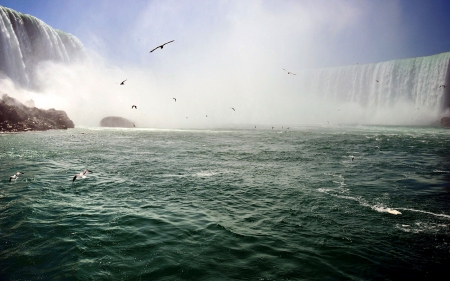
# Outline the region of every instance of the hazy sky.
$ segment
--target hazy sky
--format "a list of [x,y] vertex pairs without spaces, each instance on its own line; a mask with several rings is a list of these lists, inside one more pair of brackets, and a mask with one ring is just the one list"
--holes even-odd
[[[238,40],[228,47],[230,52],[245,52],[254,49],[289,54],[288,58],[280,58],[279,64],[290,64],[294,67],[321,67],[383,61],[401,58],[430,55],[450,50],[450,0],[329,0],[245,1],[167,1],[135,0],[131,1],[115,0],[32,0],[0,0],[0,5],[11,8],[19,12],[33,15],[55,28],[71,33],[79,38],[85,46],[94,48],[108,57],[123,63],[127,61],[140,64],[151,65],[151,61],[137,53],[147,53],[152,47],[168,40],[176,39],[176,47],[171,46],[177,54],[187,49],[198,48],[206,53],[212,53],[206,47],[230,43],[230,39]],[[312,48],[315,55],[311,57],[309,46],[321,48]],[[305,50],[310,52],[300,55],[296,52]]]
[[[0,0],[0,5],[37,17],[52,27],[72,34],[79,38],[100,66],[88,73],[79,69],[78,74],[91,81],[61,89],[53,85],[67,85],[67,81],[55,77],[49,92],[72,91],[75,86],[81,98],[71,104],[82,106],[90,96],[96,103],[116,101],[93,117],[74,117],[79,124],[93,125],[87,120],[97,119],[104,114],[116,115],[120,104],[137,104],[142,113],[134,119],[166,120],[173,127],[181,126],[188,118],[213,117],[223,123],[268,123],[301,122],[299,118],[289,118],[286,112],[295,113],[295,106],[289,103],[289,95],[283,95],[287,91],[295,92],[295,82],[287,80],[282,68],[295,72],[305,69],[369,63],[427,55],[450,51],[450,0],[349,0],[225,1],[206,1],[80,0]],[[116,84],[127,78],[127,97],[120,93]],[[149,50],[171,39],[176,41],[150,54]],[[239,109],[233,118],[228,116],[231,106]],[[178,99],[176,109],[170,103],[175,95]],[[65,106],[69,114],[76,110]],[[120,116],[132,118],[128,113]],[[115,83],[114,89],[106,87]],[[145,126],[157,126],[155,122]],[[201,120],[200,125],[210,121]]]

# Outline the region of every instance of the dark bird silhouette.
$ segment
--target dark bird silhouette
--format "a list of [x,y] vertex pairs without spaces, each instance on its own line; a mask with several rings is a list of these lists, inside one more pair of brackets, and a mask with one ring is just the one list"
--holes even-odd
[[120,85],[124,85],[125,81],[127,81],[127,79],[126,79],[120,83]]
[[283,70],[287,72],[287,74],[289,74],[296,75],[296,74],[286,70],[286,69],[283,68]]
[[92,171],[86,169],[85,171],[84,169],[84,171],[80,173],[75,175],[73,178],[73,183],[77,178],[78,177],[84,178],[86,177],[85,174],[89,172],[92,173]]
[[445,87],[445,85],[440,85],[439,88],[443,87],[444,89]]
[[15,172],[17,173],[12,176],[10,176],[9,181],[10,183],[13,178],[14,180],[17,179],[20,174],[25,174],[22,172]]
[[236,110],[234,108],[230,108],[234,111]]
[[376,82],[379,82],[379,80],[376,80]]
[[352,161],[354,161],[354,156],[351,157]]
[[173,98],[175,102],[176,102],[176,98]]
[[163,49],[164,45],[168,44],[172,42],[174,42],[174,40],[167,42],[155,48],[148,53],[150,53],[154,51],[159,48]]
[[274,129],[273,125],[272,128],[273,129]]
[[136,105],[132,105],[132,110],[133,108],[137,109],[137,106]]
[[208,115],[205,116],[208,117]]

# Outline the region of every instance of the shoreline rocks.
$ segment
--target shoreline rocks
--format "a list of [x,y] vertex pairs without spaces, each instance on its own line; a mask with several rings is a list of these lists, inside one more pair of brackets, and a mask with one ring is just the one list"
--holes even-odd
[[61,129],[74,128],[74,124],[72,120],[70,120],[65,112],[61,110],[56,110],[52,108],[47,110],[26,106],[17,100],[4,93],[0,102],[0,132],[15,132],[38,131],[44,131],[52,129]]

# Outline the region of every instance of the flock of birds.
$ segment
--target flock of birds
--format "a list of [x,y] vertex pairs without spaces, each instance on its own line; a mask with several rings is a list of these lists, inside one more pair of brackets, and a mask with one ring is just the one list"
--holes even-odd
[[[174,40],[170,40],[172,41],[169,41],[156,47],[149,52],[150,53],[158,49],[163,49],[163,47],[167,44],[174,42]],[[287,70],[283,68],[283,70],[287,72],[288,75],[296,75],[296,74]],[[119,85],[125,85],[125,82],[128,80],[126,79],[122,81]],[[136,105],[132,105],[131,109],[137,109],[137,107]],[[236,111],[237,110],[233,107],[229,108],[232,109],[234,111]],[[171,98],[176,102],[178,100],[174,97],[175,98]],[[208,115],[205,116],[208,117]],[[274,127],[271,128],[274,129]],[[188,118],[187,116],[186,119]],[[256,129],[256,126],[255,127]]]
[[[84,171],[77,174],[73,176],[72,183],[73,181],[74,183],[77,178],[86,178],[85,174],[89,173],[93,173],[91,172],[93,171],[86,169]],[[161,50],[167,44],[174,42],[174,39],[156,47],[149,52],[150,53],[160,48]],[[17,180],[19,176],[20,175],[25,173],[22,172],[16,172],[14,175],[10,176],[9,181],[10,182],[13,180]],[[283,68],[283,70],[287,72],[288,75],[296,75],[296,74],[287,70]],[[124,85],[127,80],[127,78],[120,83],[120,85]],[[132,105],[131,109],[137,109],[137,105]],[[439,88],[445,88],[445,85],[440,85]],[[351,160],[354,161],[354,156],[351,156]],[[177,99],[176,98],[172,98],[176,103]],[[234,107],[229,108],[235,111],[236,111]],[[376,80],[377,84],[380,80]],[[276,128],[272,126],[272,129]],[[208,117],[208,115],[205,116]],[[289,129],[289,127],[286,128]]]
[[[92,171],[87,169],[73,176],[72,182],[73,182],[78,178],[86,178],[85,174],[90,173],[92,173]],[[23,172],[16,172],[14,175],[10,176],[9,181],[10,183],[13,180],[17,180],[19,175],[24,174]]]

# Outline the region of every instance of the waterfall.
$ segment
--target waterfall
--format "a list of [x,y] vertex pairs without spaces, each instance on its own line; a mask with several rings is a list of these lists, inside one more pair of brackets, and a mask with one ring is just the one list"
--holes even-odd
[[449,70],[450,52],[430,56],[396,60],[378,63],[319,69],[305,70],[298,73],[302,92],[321,97],[325,99],[334,101],[355,103],[368,108],[386,108],[401,102],[413,104],[415,108],[428,108],[440,113],[450,107],[450,74]]
[[39,62],[46,61],[50,61],[68,63],[86,58],[85,50],[81,42],[75,37],[62,31],[53,29],[42,21],[32,16],[19,13],[11,9],[0,6],[0,73],[6,76],[23,87],[34,88],[38,87],[36,79],[36,73]]

